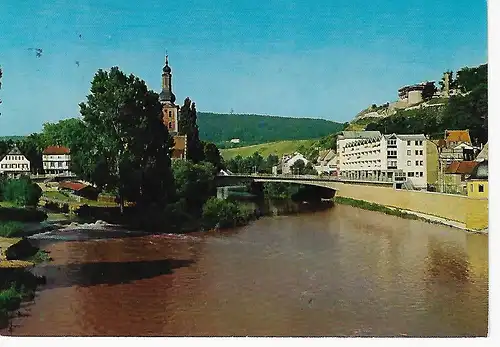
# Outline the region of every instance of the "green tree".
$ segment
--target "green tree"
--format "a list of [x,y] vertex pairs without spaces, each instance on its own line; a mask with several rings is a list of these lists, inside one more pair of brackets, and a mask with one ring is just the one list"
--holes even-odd
[[484,64],[473,68],[465,67],[457,72],[456,83],[460,90],[465,93],[471,91],[482,84],[487,84],[488,80],[488,64]]
[[173,142],[162,122],[161,109],[157,94],[148,89],[144,81],[133,75],[127,76],[115,66],[109,71],[98,70],[93,79],[87,101],[80,104],[80,111],[89,136],[86,140],[85,148],[89,151],[81,155],[82,168],[91,181],[108,190],[116,190],[120,203],[120,209],[123,214],[124,201],[126,198],[137,201],[139,205],[151,203],[165,205],[173,198],[174,190],[170,159],[170,153]]
[[187,136],[187,158],[195,163],[199,162],[204,160],[204,149],[199,137],[199,132],[197,124],[197,113],[195,103],[191,101],[188,96],[185,100],[183,105],[180,110],[179,129],[179,133]]
[[219,172],[224,167],[223,162],[223,160],[219,150],[215,144],[208,142],[202,142],[203,147],[204,151],[204,160],[211,163],[214,167],[216,172]]
[[429,82],[428,81],[425,85],[423,90],[422,91],[422,97],[424,101],[427,101],[431,99],[435,93],[436,93],[437,89],[434,84],[435,83]]
[[292,164],[291,168],[292,170],[292,174],[296,174],[300,175],[305,173],[304,172],[306,165],[304,161],[300,159],[299,159]]
[[43,170],[42,154],[43,150],[43,144],[41,134],[34,133],[24,138],[16,143],[17,147],[30,162],[30,169],[32,173],[41,173]]
[[42,194],[42,190],[37,184],[32,182],[29,178],[24,176],[18,179],[10,179],[3,183],[3,196],[4,200],[12,202],[20,206],[37,206],[37,205]]

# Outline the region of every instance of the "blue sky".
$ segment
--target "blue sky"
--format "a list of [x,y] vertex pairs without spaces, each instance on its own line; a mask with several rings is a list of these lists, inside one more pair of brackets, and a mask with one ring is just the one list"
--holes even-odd
[[[100,68],[107,69],[116,65],[127,73],[133,73],[144,79],[150,88],[159,92],[164,53],[168,48],[170,64],[173,70],[173,88],[179,102],[188,96],[195,101],[199,111],[269,114],[286,116],[322,118],[339,121],[349,121],[360,110],[373,103],[379,104],[396,99],[398,87],[428,79],[439,80],[444,70],[477,65],[487,62],[487,16],[486,1],[441,0],[371,1],[348,0],[284,1],[269,0],[237,1],[180,1],[66,0],[0,0],[0,64],[4,71],[0,110],[0,135],[22,135],[41,130],[42,124],[80,115],[78,103],[85,100],[94,73]],[[30,48],[43,48],[42,56],[38,59]]]

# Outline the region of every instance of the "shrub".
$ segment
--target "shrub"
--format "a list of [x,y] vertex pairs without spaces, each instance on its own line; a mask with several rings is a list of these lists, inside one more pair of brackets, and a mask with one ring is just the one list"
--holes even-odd
[[22,233],[23,229],[23,224],[19,222],[14,221],[10,221],[4,222],[0,221],[0,236],[5,237],[13,237]]
[[45,212],[32,208],[4,208],[0,207],[0,221],[4,220],[5,221],[33,222],[39,222],[43,221],[47,218],[47,214]]
[[37,184],[32,182],[28,177],[22,177],[18,179],[10,179],[1,185],[3,185],[2,189],[3,191],[2,195],[4,200],[12,202],[20,206],[37,206],[37,205],[42,194],[42,190]]
[[253,214],[249,211],[243,211],[237,203],[212,197],[203,205],[203,221],[207,227],[212,228],[217,226],[220,228],[227,228],[245,224],[250,219]]

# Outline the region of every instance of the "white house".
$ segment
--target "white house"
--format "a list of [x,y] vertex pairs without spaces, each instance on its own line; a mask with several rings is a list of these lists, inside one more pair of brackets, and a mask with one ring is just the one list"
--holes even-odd
[[295,152],[292,156],[290,155],[284,155],[282,159],[282,174],[293,174],[291,167],[299,160],[302,160],[306,166],[309,162],[302,154]]
[[43,168],[46,174],[64,174],[68,175],[71,173],[70,170],[71,157],[70,156],[70,149],[66,147],[60,146],[49,146],[43,151],[42,156]]
[[370,132],[370,134],[358,134],[367,132],[343,132],[357,134],[343,134],[339,136],[337,145],[340,161],[340,173],[342,177],[348,179],[394,181],[407,182],[416,189],[427,189],[427,166],[426,139],[423,134],[407,135],[397,134],[383,135],[378,132]]
[[230,143],[237,144],[241,143],[240,142],[240,139],[238,138],[234,138],[230,140]]
[[315,170],[320,174],[331,174],[335,175],[338,174],[339,166],[339,158],[336,152],[332,149],[323,151],[321,151],[317,161],[317,165],[315,165]]
[[18,176],[22,174],[30,174],[30,162],[21,152],[16,146],[8,152],[0,161],[0,174],[4,174],[10,177],[14,177]]

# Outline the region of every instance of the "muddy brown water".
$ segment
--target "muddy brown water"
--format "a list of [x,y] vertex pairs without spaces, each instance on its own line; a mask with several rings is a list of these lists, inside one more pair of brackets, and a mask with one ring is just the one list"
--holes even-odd
[[423,336],[483,336],[487,334],[488,297],[488,239],[486,235],[470,234],[449,227],[408,220],[338,204],[332,209],[304,214],[262,218],[245,227],[217,233],[194,233],[182,236],[171,235],[122,237],[46,243],[45,247],[55,261],[36,267],[35,272],[46,276],[47,285],[40,287],[34,302],[25,304],[18,317],[14,319],[11,333],[4,330],[2,334],[25,336],[41,335],[102,336]]

